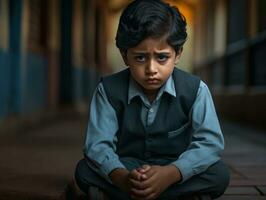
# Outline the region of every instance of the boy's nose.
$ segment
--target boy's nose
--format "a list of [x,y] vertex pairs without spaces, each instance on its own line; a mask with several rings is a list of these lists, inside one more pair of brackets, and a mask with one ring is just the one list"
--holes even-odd
[[146,73],[149,75],[155,75],[156,74],[158,69],[157,68],[157,63],[151,59],[150,62],[148,62],[146,69]]

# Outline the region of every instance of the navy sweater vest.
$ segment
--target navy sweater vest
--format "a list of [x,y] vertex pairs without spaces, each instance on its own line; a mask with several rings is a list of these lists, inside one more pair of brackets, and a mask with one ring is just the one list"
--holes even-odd
[[167,164],[177,159],[181,153],[186,150],[190,142],[191,138],[189,118],[189,113],[196,98],[200,82],[199,78],[175,68],[172,74],[175,85],[176,93],[176,98],[166,93],[162,95],[160,104],[155,118],[153,122],[150,126],[145,127],[141,120],[141,111],[142,103],[140,98],[138,97],[133,98],[130,104],[128,104],[128,94],[130,71],[127,69],[112,75],[104,77],[102,81],[108,100],[115,110],[120,128],[116,134],[118,140],[116,144],[117,149],[116,152],[120,157],[133,157],[138,159],[156,164]]

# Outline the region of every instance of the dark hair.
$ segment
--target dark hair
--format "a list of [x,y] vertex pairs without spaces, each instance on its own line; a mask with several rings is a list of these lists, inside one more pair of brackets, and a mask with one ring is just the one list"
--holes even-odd
[[185,42],[187,38],[186,26],[186,22],[185,18],[176,7],[171,6],[168,4],[160,0],[135,0],[128,5],[121,15],[118,27],[116,38],[116,45],[122,52],[126,52],[128,49],[138,45],[140,42],[149,37],[157,38],[161,38],[165,37],[168,44],[173,47],[176,52],[178,52]]

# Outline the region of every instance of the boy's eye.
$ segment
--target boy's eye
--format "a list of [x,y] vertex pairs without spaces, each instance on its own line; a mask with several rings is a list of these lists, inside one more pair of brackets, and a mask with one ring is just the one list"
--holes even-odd
[[146,61],[146,57],[142,55],[137,55],[139,56],[135,56],[135,60],[138,62],[145,62]]
[[157,57],[157,58],[159,62],[163,62],[167,60],[169,57],[169,56],[163,54],[159,54]]

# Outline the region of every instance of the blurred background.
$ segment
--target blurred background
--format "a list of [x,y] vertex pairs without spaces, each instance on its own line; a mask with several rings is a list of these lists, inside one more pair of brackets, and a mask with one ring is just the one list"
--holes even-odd
[[[123,8],[131,1],[127,0],[0,0],[0,132],[1,156],[3,160],[0,165],[1,174],[6,182],[0,185],[0,194],[11,195],[9,190],[16,191],[21,190],[25,192],[34,185],[42,192],[42,188],[33,183],[34,178],[54,182],[54,178],[61,174],[60,185],[64,186],[69,180],[74,169],[75,162],[82,157],[81,151],[86,128],[90,100],[100,77],[126,68],[115,45],[115,38],[119,17]],[[266,137],[266,47],[266,0],[167,0],[170,4],[178,6],[187,19],[189,35],[178,67],[186,71],[199,75],[208,85],[212,93],[217,111],[220,119],[230,122],[228,132],[243,132],[238,129],[243,126],[252,127],[246,135],[251,135],[258,130]],[[16,186],[7,187],[8,183],[12,185],[19,179]],[[47,162],[52,169],[48,170]],[[264,176],[266,171],[261,172]]]
[[[99,80],[99,76],[123,69],[124,65],[118,50],[115,46],[115,36],[121,11],[129,1],[123,0],[47,0],[0,0],[0,120],[2,124],[15,118],[27,118],[37,114],[42,115],[48,112],[58,112],[62,108],[72,108],[87,112],[87,107],[95,86]],[[219,115],[224,117],[243,122],[265,127],[266,117],[266,62],[264,58],[266,54],[266,18],[264,13],[266,6],[266,0],[175,0],[169,1],[172,5],[177,5],[186,17],[188,24],[188,31],[189,35],[179,67],[185,70],[200,75],[203,80],[207,82],[213,93]]]

